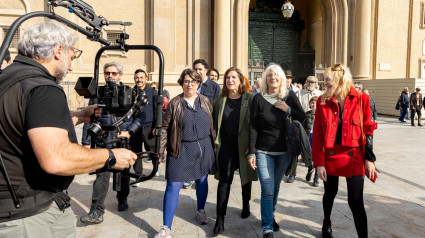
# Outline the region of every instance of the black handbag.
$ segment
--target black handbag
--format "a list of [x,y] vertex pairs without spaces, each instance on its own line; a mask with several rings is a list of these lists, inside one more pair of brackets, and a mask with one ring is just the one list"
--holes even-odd
[[[293,156],[297,156],[301,154],[302,146],[301,135],[301,131],[297,124],[294,121],[291,116],[287,113],[285,113],[286,115],[285,117],[286,121],[285,134],[286,146],[289,153]],[[286,98],[282,100],[286,102]]]
[[395,110],[400,110],[400,97],[397,101],[395,108]]

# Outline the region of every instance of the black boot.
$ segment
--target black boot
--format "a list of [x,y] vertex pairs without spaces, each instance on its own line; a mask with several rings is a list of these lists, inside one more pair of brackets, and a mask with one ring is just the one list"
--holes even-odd
[[127,198],[119,198],[118,201],[118,211],[127,211],[128,209],[128,207]]
[[244,219],[248,218],[250,215],[250,208],[249,201],[247,202],[243,202],[243,208],[241,214],[241,218]]
[[213,231],[215,235],[222,234],[220,233],[224,232],[224,216],[218,216],[216,220],[215,226]]
[[275,218],[273,218],[273,230],[274,232],[279,231],[280,227],[279,226],[275,220]]
[[331,225],[331,221],[329,220],[324,219],[323,221],[322,234],[322,238],[333,238]]

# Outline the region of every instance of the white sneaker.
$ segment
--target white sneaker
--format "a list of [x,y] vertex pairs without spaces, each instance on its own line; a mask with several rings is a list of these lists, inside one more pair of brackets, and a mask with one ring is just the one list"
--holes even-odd
[[169,226],[163,225],[165,226],[162,226],[159,232],[155,236],[155,238],[171,238],[171,230],[167,227]]
[[184,189],[188,189],[191,188],[191,187],[194,182],[195,181],[186,181],[184,182],[183,183],[183,187]]
[[208,223],[208,218],[206,214],[206,211],[203,209],[201,209],[197,211],[196,216],[198,223],[202,225]]
[[143,182],[139,182],[139,183],[132,184],[131,187],[141,187]]
[[159,166],[158,169],[155,175],[157,177],[159,177],[161,173],[161,169]]

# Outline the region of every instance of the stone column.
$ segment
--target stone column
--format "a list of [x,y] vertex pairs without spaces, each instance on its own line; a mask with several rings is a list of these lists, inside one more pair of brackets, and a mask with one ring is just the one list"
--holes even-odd
[[214,67],[218,69],[220,73],[224,73],[231,65],[231,59],[232,55],[231,48],[231,5],[229,0],[215,0],[214,3]]
[[371,41],[371,0],[361,0],[356,2],[355,42],[354,44],[355,46],[354,62],[353,79],[370,79],[371,77],[370,73]]

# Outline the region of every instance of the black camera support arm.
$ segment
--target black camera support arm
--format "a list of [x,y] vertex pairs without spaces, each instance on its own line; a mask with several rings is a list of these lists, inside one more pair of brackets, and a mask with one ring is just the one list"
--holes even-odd
[[[9,47],[15,33],[18,29],[21,24],[27,20],[36,17],[45,17],[56,20],[79,32],[80,33],[86,35],[88,39],[93,41],[97,41],[104,45],[111,45],[108,41],[100,37],[100,32],[103,26],[104,25],[108,25],[108,21],[104,18],[100,16],[99,17],[95,15],[93,10],[90,5],[86,4],[80,0],[67,1],[57,0],[49,0],[48,4],[54,6],[64,6],[70,9],[70,12],[74,12],[83,20],[93,27],[93,29],[89,28],[91,27],[84,28],[58,15],[53,12],[45,12],[41,11],[28,13],[20,17],[12,23],[4,39],[0,48],[0,63],[4,59],[4,55]],[[66,1],[69,4],[65,4]],[[86,16],[83,14],[84,12]],[[92,15],[93,17],[89,16]]]

